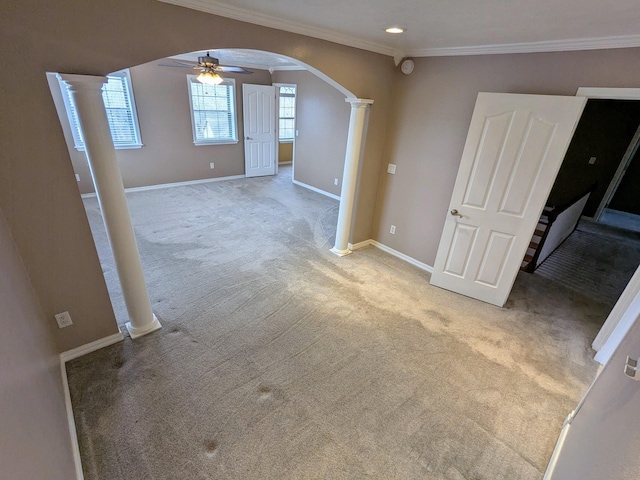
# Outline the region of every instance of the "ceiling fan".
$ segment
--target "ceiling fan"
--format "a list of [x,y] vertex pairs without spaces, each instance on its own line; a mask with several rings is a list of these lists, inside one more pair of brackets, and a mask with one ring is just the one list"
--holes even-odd
[[172,59],[172,63],[160,63],[159,66],[199,69],[200,73],[197,77],[198,81],[204,84],[211,85],[217,85],[222,83],[223,79],[218,72],[229,72],[243,74],[252,74],[253,72],[242,67],[230,66],[221,66],[218,59],[210,56],[208,51],[205,56],[198,56],[198,62]]

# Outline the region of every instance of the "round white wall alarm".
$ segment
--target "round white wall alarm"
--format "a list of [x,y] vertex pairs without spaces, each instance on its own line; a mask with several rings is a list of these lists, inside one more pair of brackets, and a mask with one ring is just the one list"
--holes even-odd
[[401,66],[401,70],[404,74],[408,75],[412,73],[415,65],[413,60],[409,59],[407,59],[402,62]]

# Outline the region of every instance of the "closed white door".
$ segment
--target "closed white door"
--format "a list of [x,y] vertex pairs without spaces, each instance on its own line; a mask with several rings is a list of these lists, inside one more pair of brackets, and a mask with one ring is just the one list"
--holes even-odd
[[243,84],[244,143],[245,151],[245,177],[250,177],[270,175],[276,175],[276,129],[275,125],[276,117],[275,103],[276,95],[274,86]]
[[478,96],[438,251],[431,280],[431,284],[502,307],[508,297],[522,261],[586,101],[584,97],[573,97],[480,93]]

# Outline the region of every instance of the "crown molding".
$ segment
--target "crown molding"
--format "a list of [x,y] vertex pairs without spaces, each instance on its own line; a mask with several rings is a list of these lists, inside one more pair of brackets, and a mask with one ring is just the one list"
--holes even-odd
[[399,50],[388,46],[342,34],[318,27],[260,13],[226,4],[215,0],[158,0],[158,1],[188,8],[232,19],[299,34],[377,53],[394,57],[404,56]]
[[629,36],[604,37],[534,42],[523,43],[452,47],[418,49],[409,51],[407,55],[411,57],[460,56],[473,55],[524,53],[532,53],[589,50],[640,47],[640,35],[627,35]]

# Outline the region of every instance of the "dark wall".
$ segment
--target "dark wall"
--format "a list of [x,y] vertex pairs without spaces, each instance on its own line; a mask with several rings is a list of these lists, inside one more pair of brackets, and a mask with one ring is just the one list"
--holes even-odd
[[640,216],[640,149],[638,149],[635,154],[617,190],[609,204],[609,208],[634,214]]
[[[559,206],[568,202],[588,189],[591,184],[598,183],[585,208],[584,215],[589,216],[594,215],[640,123],[640,101],[606,100],[590,100],[588,101],[547,202],[548,206]],[[596,157],[596,161],[593,165],[589,164],[590,157]]]

